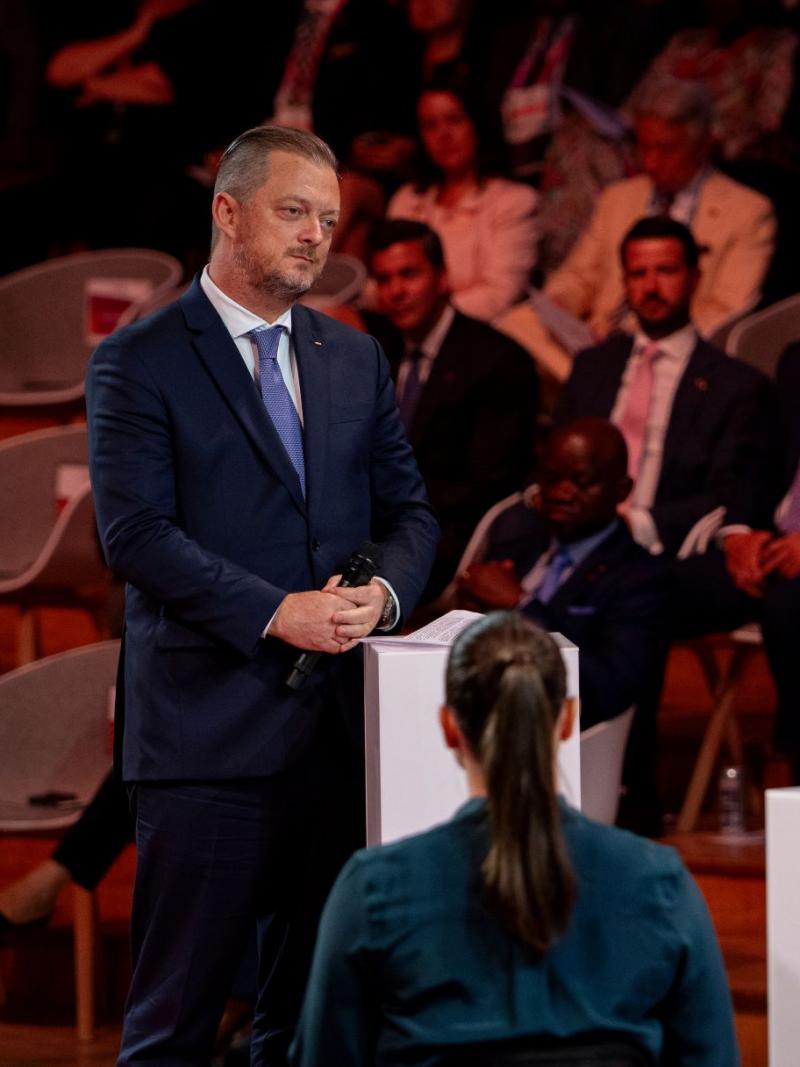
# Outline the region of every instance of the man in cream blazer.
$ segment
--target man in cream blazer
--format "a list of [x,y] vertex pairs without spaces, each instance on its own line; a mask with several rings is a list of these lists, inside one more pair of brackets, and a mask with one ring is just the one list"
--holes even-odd
[[[756,305],[774,246],[775,218],[770,200],[719,172],[708,164],[711,147],[709,131],[710,112],[703,91],[695,84],[671,81],[658,84],[641,103],[635,124],[638,148],[644,174],[609,185],[600,195],[590,222],[563,264],[548,278],[543,291],[550,300],[585,322],[598,340],[619,328],[633,328],[624,299],[623,281],[618,252],[623,236],[641,216],[666,213],[687,225],[704,251],[700,262],[701,275],[691,308],[692,320],[706,337],[731,316]],[[570,373],[572,357],[529,304],[520,304],[494,323],[525,347],[547,375],[562,383]]]

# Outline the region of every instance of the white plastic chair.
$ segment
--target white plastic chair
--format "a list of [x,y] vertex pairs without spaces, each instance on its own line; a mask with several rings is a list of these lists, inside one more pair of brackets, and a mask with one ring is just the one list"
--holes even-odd
[[[108,571],[102,559],[96,533],[94,511],[88,475],[88,442],[85,424],[37,431],[0,442],[0,497],[7,505],[0,510],[0,602],[16,603],[22,612],[18,633],[17,664],[29,662],[38,654],[35,609],[42,606],[75,606],[91,612],[101,634],[105,634],[107,601]],[[59,479],[66,473],[73,475],[74,494],[59,501]]]
[[800,294],[796,294],[745,318],[734,327],[728,339],[727,350],[732,356],[762,371],[770,378],[775,377],[781,353],[789,343],[800,340]]
[[[108,719],[109,690],[115,682],[120,642],[108,641],[76,649],[36,661],[0,677],[0,832],[18,835],[63,830],[74,823],[107,774],[110,766]],[[94,1028],[95,990],[96,901],[92,892],[73,885],[73,917],[77,1031],[82,1040],[92,1039]],[[31,802],[31,798],[44,798],[55,792],[69,798],[58,806]]]
[[178,283],[184,269],[174,257],[161,252],[141,249],[113,249],[80,253],[53,259],[10,274],[0,280],[0,406],[11,408],[70,405],[83,397],[86,364],[96,342],[87,320],[88,287],[103,279],[118,283],[138,283],[147,296]]
[[317,310],[324,311],[328,308],[351,302],[359,295],[367,279],[367,270],[363,263],[355,257],[344,253],[331,253],[322,272],[316,283],[301,299],[302,303]]
[[628,738],[636,709],[632,707],[613,719],[595,724],[580,733],[581,788],[581,810],[588,818],[612,826],[616,821],[619,806],[624,758]]

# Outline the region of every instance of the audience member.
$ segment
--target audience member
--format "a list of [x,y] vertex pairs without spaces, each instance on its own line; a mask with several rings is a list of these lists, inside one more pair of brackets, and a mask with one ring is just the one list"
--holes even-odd
[[626,233],[620,248],[626,301],[637,322],[636,335],[614,334],[607,341],[578,355],[555,414],[558,424],[586,415],[608,417],[622,430],[628,446],[630,470],[634,483],[632,493],[621,509],[636,541],[653,553],[675,554],[696,522],[719,506],[727,506],[761,437],[769,387],[764,377],[748,366],[734,361],[702,339],[690,315],[690,303],[701,280],[698,245],[687,227],[673,219],[657,216],[641,219]]
[[558,797],[553,753],[574,726],[571,706],[564,703],[565,677],[560,654],[549,636],[516,614],[503,612],[481,619],[456,638],[446,672],[446,704],[440,715],[445,740],[466,772],[470,798],[449,823],[394,844],[357,853],[342,872],[327,903],[291,1062],[300,1067],[429,1063],[482,1042],[496,1046],[517,1039],[564,1039],[597,1031],[614,1031],[642,1044],[658,1062],[710,1067],[735,1067],[739,1062],[731,1003],[716,936],[701,893],[674,851],[588,820]]
[[[55,233],[68,247],[85,242],[95,247],[126,245],[162,248],[179,254],[181,241],[183,170],[198,146],[192,140],[199,126],[191,119],[192,107],[202,112],[206,94],[200,95],[196,64],[201,64],[207,43],[208,15],[200,0],[139,0],[133,19],[110,34],[64,44],[51,58],[46,71],[49,84],[63,94],[65,141],[64,181],[56,187],[60,229]],[[157,195],[152,177],[152,158],[159,160]],[[193,41],[193,51],[184,48],[187,37]]]
[[792,782],[800,785],[800,674],[797,657],[800,646],[800,420],[796,411],[800,387],[800,342],[788,346],[780,362],[774,390],[774,409],[770,424],[771,443],[763,463],[755,463],[733,499],[718,539],[722,547],[679,563],[673,568],[674,594],[673,628],[676,636],[686,637],[735,628],[747,621],[759,621],[778,696],[774,736],[775,748],[789,757]]
[[725,159],[737,159],[744,155],[759,155],[781,129],[784,115],[792,93],[797,36],[785,23],[786,19],[778,0],[765,0],[757,5],[748,0],[702,0],[703,23],[677,32],[653,62],[630,98],[627,106],[635,113],[640,110],[641,103],[666,76],[702,82],[710,92],[715,105],[712,132],[715,144]]
[[[657,83],[640,100],[636,123],[637,144],[644,174],[609,185],[600,196],[588,227],[561,267],[550,276],[544,287],[544,294],[565,310],[585,321],[599,340],[617,327],[636,328],[625,305],[622,278],[611,266],[622,237],[636,219],[645,214],[666,215],[687,225],[704,251],[703,266],[693,297],[692,315],[698,329],[706,335],[732,315],[756,304],[774,245],[774,218],[771,204],[765,197],[721,174],[709,164],[711,111],[707,94],[700,85],[674,81]],[[524,345],[557,379],[564,380],[569,373],[572,358],[531,307],[523,303],[498,321],[497,325]]]
[[126,792],[120,780],[109,773],[77,821],[67,830],[49,858],[34,868],[24,877],[0,890],[0,930],[21,928],[46,922],[52,913],[61,890],[71,881],[88,890],[93,890],[104,876],[127,844],[133,841],[133,824]]
[[408,160],[413,146],[413,101],[418,81],[414,38],[401,12],[389,0],[300,0],[293,34],[271,109],[271,122],[315,132],[329,143],[343,160],[349,160],[355,139],[364,139],[355,162],[365,166],[382,163],[373,169],[393,168]]
[[[578,355],[555,416],[559,424],[581,416],[609,417],[622,431],[628,445],[629,469],[634,482],[630,498],[619,508],[636,541],[653,553],[676,554],[696,522],[730,502],[762,441],[768,389],[766,380],[758,372],[727,357],[700,338],[690,318],[690,302],[699,283],[698,246],[687,227],[673,219],[657,216],[639,220],[625,236],[621,248],[626,300],[639,325],[634,337],[615,333],[607,341]],[[627,793],[620,811],[628,826],[654,835],[661,831],[661,811],[655,783],[657,746],[656,715],[664,662],[652,672],[650,693],[641,699],[629,743],[624,777]]]
[[480,610],[517,607],[549,632],[559,632],[580,647],[581,730],[616,716],[637,703],[662,656],[667,612],[667,591],[664,566],[635,542],[616,512],[631,490],[625,441],[619,430],[605,420],[593,418],[573,421],[553,433],[539,466],[537,490],[500,515],[489,530],[486,560],[472,564],[458,582],[466,605]]
[[402,186],[389,203],[388,217],[407,218],[425,222],[439,234],[443,244],[454,305],[464,313],[480,319],[490,319],[507,309],[525,293],[536,255],[535,192],[527,186],[500,177],[496,140],[489,128],[480,128],[476,112],[462,90],[448,80],[424,91],[419,99],[417,113],[426,169],[419,182]]
[[477,0],[406,0],[405,5],[409,24],[414,31],[421,36],[424,42],[420,70],[422,84],[429,82],[445,69],[455,69],[464,63],[464,53],[468,43],[470,23]]
[[368,316],[368,325],[384,346],[397,387],[399,408],[443,533],[425,599],[434,597],[452,577],[467,540],[478,518],[496,499],[516,488],[532,467],[539,384],[534,367],[524,351],[488,325],[464,315],[451,304],[441,241],[424,223],[400,219],[387,221],[373,236],[371,267],[377,286],[378,305],[386,320]]

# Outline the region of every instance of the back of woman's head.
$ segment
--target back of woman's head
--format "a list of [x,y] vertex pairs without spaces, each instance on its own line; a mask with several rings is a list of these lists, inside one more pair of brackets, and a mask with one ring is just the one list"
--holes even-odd
[[488,902],[504,923],[537,953],[542,955],[569,921],[574,895],[574,883],[562,836],[554,773],[555,734],[566,692],[564,665],[557,647],[550,636],[515,612],[494,612],[467,628],[454,643],[447,668],[446,699],[482,769],[486,783],[491,845],[482,870]]

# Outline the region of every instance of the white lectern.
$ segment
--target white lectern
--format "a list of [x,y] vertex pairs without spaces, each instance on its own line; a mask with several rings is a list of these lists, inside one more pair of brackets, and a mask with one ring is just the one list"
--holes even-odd
[[800,850],[797,845],[800,834],[800,788],[767,789],[766,802],[768,968],[769,1067],[796,1067],[800,1053],[800,926]]
[[[438,623],[457,615],[450,628],[445,644],[423,639],[430,627],[409,638],[378,638],[365,642],[365,717],[367,844],[372,845],[396,840],[448,820],[467,797],[466,779],[450,751],[445,747],[439,727],[438,710],[444,699],[444,673],[451,639],[477,615],[455,611]],[[579,730],[577,722],[571,738],[561,745],[558,759],[561,791],[573,805],[580,806],[580,759]],[[578,699],[578,649],[559,634],[553,634],[567,667],[567,698]]]

